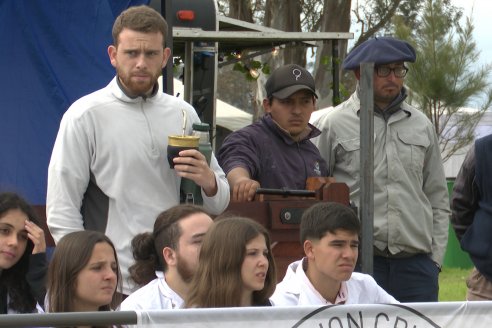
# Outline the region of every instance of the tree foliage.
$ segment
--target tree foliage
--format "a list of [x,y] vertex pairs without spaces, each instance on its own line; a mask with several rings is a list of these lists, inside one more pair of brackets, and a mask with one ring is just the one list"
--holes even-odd
[[[418,19],[417,28],[410,28],[398,16],[395,20],[395,32],[397,36],[408,41],[414,45],[417,53],[417,61],[412,65],[406,80],[406,84],[410,90],[410,100],[427,115],[433,124],[440,139],[440,143],[443,159],[446,160],[457,151],[474,140],[474,130],[484,113],[490,106],[492,102],[492,92],[488,85],[489,72],[492,67],[488,64],[477,69],[475,65],[478,60],[480,53],[473,38],[473,25],[471,19],[467,18],[464,23],[461,17],[461,11],[451,5],[449,1],[439,0],[426,0],[424,9]],[[474,99],[481,96],[486,98],[477,111],[464,111],[463,108]]]
[[416,27],[417,14],[421,11],[423,2],[419,0],[366,0],[364,1],[357,1],[356,5],[353,11],[356,26],[360,35],[354,46],[356,46],[374,36],[380,34],[391,34],[393,27],[393,17],[397,16],[401,18],[407,26]]

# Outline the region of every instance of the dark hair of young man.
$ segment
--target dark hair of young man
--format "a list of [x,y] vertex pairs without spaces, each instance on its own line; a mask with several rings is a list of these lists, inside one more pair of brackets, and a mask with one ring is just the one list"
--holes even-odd
[[302,215],[300,227],[300,240],[302,245],[307,240],[319,240],[328,233],[335,233],[336,230],[343,230],[360,234],[360,222],[354,210],[349,207],[339,203],[331,202],[320,202],[307,209]]

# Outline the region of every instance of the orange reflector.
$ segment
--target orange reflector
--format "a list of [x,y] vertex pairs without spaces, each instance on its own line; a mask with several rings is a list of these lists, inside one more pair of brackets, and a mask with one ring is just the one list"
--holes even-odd
[[190,10],[179,10],[176,15],[177,15],[177,18],[182,21],[192,21],[195,19],[195,15],[194,11]]

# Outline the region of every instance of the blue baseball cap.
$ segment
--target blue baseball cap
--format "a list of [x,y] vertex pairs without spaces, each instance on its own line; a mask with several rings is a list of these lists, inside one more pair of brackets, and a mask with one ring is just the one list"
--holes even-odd
[[370,39],[362,43],[351,51],[344,60],[342,68],[346,70],[354,70],[359,68],[362,62],[373,62],[377,65],[399,62],[415,62],[416,58],[416,54],[415,50],[408,42],[390,37],[375,37],[377,38]]

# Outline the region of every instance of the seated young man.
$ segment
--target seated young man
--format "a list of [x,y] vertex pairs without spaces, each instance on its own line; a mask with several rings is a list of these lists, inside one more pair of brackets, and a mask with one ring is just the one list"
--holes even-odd
[[132,243],[133,254],[135,259],[135,264],[130,267],[130,274],[135,283],[142,287],[131,294],[121,303],[119,311],[174,309],[181,308],[188,294],[190,283],[198,265],[198,258],[203,238],[213,221],[203,208],[187,204],[181,204],[173,207],[159,214],[155,222],[153,231],[140,234],[133,238]]
[[378,303],[398,303],[398,301],[381,288],[370,275],[354,272],[358,256],[360,222],[353,210],[343,204],[328,202],[322,202],[314,205],[305,211],[301,219],[300,230],[301,243],[304,249],[305,257],[289,265],[283,281],[278,284],[274,293],[270,300],[274,306],[304,305],[349,304]]

